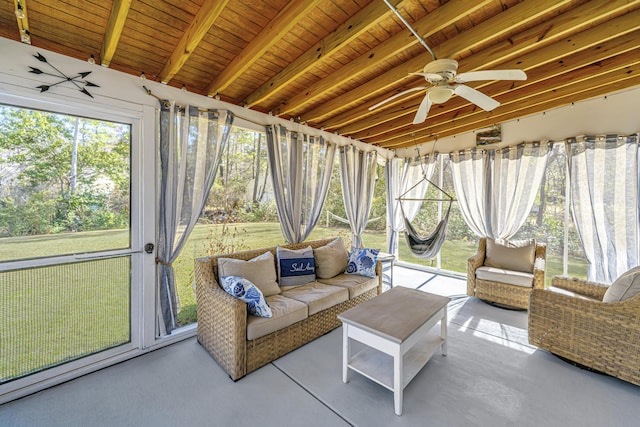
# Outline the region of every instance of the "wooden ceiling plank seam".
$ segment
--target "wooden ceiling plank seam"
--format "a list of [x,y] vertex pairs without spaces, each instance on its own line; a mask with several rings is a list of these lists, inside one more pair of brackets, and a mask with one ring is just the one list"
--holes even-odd
[[227,87],[258,58],[265,52],[295,25],[297,17],[306,15],[311,10],[316,7],[320,0],[296,0],[287,4],[269,24],[246,47],[209,85],[206,91],[208,95],[214,95],[221,92]]
[[162,83],[166,83],[172,79],[175,75],[184,65],[200,42],[209,31],[215,21],[226,7],[230,0],[206,0],[192,21],[168,59],[160,73],[159,77]]
[[[306,91],[295,96],[287,101],[285,105],[280,106],[278,114],[287,114],[299,108],[312,102],[329,90],[344,83],[345,76],[353,77],[361,74],[365,71],[411,46],[419,43],[408,29],[404,29],[371,50],[327,78],[319,81],[310,87]],[[450,2],[438,8],[428,15],[413,24],[414,29],[425,38],[443,28],[456,22],[460,17],[460,8],[464,7],[469,10],[474,10],[494,0],[486,0],[479,2],[475,0],[463,0],[456,2]]]
[[113,0],[111,11],[105,32],[100,57],[100,65],[108,67],[115,53],[129,10],[131,6],[132,0]]
[[401,136],[395,136],[379,140],[381,142],[386,142],[398,139],[422,135],[429,133],[436,134],[442,128],[454,128],[463,124],[479,123],[487,119],[494,119],[498,116],[516,111],[523,111],[533,107],[541,102],[552,101],[567,94],[573,94],[577,96],[581,92],[593,87],[612,84],[620,80],[628,78],[638,73],[640,69],[640,58],[633,63],[629,65],[621,67],[614,67],[614,70],[605,70],[600,73],[595,73],[594,77],[598,75],[598,81],[594,84],[594,78],[586,77],[572,79],[569,77],[560,85],[556,87],[546,88],[542,91],[533,94],[528,98],[528,102],[524,103],[517,99],[512,100],[508,102],[512,108],[492,111],[492,112],[481,111],[464,116],[451,116],[434,125],[419,131],[414,131]]
[[[438,50],[449,52],[448,58],[455,58],[457,53],[456,49],[468,49],[473,46],[485,43],[488,38],[498,40],[505,34],[517,28],[524,28],[528,22],[549,11],[562,6],[572,0],[526,0],[487,20],[456,37],[441,44]],[[370,81],[367,85],[357,87],[345,94],[300,115],[304,120],[309,121],[321,122],[329,116],[337,114],[340,110],[344,111],[358,101],[378,93],[386,91],[407,77],[409,73],[421,70],[426,62],[423,54]]]
[[422,135],[415,135],[415,141],[414,136],[398,141],[375,144],[388,149],[396,149],[414,146],[416,140],[424,139],[419,142],[420,144],[433,141],[437,139],[454,136],[484,128],[496,124],[544,113],[563,106],[569,105],[573,102],[579,102],[599,97],[633,87],[640,85],[640,75],[635,75],[624,78],[620,78],[614,82],[608,81],[605,84],[587,87],[579,93],[566,93],[551,100],[539,102],[527,109],[526,113],[523,113],[521,109],[511,111],[487,119],[482,122],[477,122],[458,126],[450,130],[445,130],[441,132]]
[[[246,104],[250,107],[261,102],[280,90],[286,85],[308,71],[322,61],[329,57],[341,48],[357,38],[373,26],[378,24],[390,12],[387,6],[382,2],[373,2],[339,26],[326,37],[317,43],[303,54],[247,97]],[[392,4],[397,5],[402,0],[394,0]]]
[[[624,37],[628,34],[636,34],[640,27],[640,9],[606,22],[590,29],[577,34],[571,35],[566,39],[561,40],[549,46],[544,50],[535,50],[511,61],[515,63],[525,62],[523,69],[528,70],[538,68],[571,55],[599,46],[609,41]],[[476,84],[475,88],[479,89],[487,86],[493,84],[493,81]],[[525,87],[531,84],[525,81],[521,87]],[[403,127],[402,120],[398,120],[398,126]],[[432,115],[430,119],[437,119],[437,115]],[[404,113],[405,117],[411,113]],[[346,133],[346,131],[341,132],[338,128],[339,133]],[[371,119],[368,123],[374,123]],[[531,63],[531,67],[526,65]],[[357,133],[353,133],[354,138]],[[595,55],[602,52],[596,52]],[[334,129],[326,127],[333,131]]]
[[[561,15],[526,31],[526,35],[516,42],[504,41],[493,47],[488,48],[470,57],[460,61],[459,70],[471,71],[481,68],[496,66],[535,50],[539,50],[574,34],[592,22],[606,23],[609,17],[618,13],[628,4],[625,0],[613,0],[604,5],[594,8],[592,3],[583,5],[573,11],[569,17]],[[388,97],[388,94],[383,94],[355,110],[351,109],[348,113],[350,117],[345,113],[338,114],[321,123],[326,129],[334,129],[376,113],[368,111],[368,107]],[[391,102],[383,107],[386,109],[391,108],[403,102],[403,99]],[[415,84],[399,87],[398,92],[414,85]],[[416,96],[407,96],[405,101]],[[516,60],[513,66],[519,68]],[[640,4],[640,1],[634,1],[635,4]]]

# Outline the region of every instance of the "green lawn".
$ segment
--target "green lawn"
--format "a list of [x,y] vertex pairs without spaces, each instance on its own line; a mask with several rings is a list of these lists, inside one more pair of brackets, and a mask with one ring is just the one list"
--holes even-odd
[[[0,361],[0,383],[13,378],[127,342],[130,338],[130,304],[129,263],[128,256],[94,261],[0,273],[0,346],[2,350]],[[111,231],[87,232],[0,239],[0,260],[37,257],[53,253],[59,254],[128,246],[128,231]],[[196,321],[195,296],[193,285],[193,268],[194,258],[208,255],[212,241],[220,243],[222,225],[199,225],[194,230],[178,259],[174,263],[180,304],[179,321],[182,326]],[[231,250],[231,241],[236,245],[235,250],[275,246],[284,242],[278,223],[243,223],[230,225],[221,246]],[[466,273],[466,259],[476,252],[476,242],[446,241],[442,249],[442,269]],[[348,240],[350,233],[345,229],[317,227],[308,239],[315,239],[339,235]],[[547,260],[547,285],[553,276],[562,273],[562,257],[548,255]],[[365,246],[385,249],[386,236],[381,233],[366,233],[363,237]],[[432,261],[419,259],[411,255],[405,242],[401,240],[399,250],[400,260],[430,266]],[[570,260],[569,273],[585,277],[587,265],[582,260]]]

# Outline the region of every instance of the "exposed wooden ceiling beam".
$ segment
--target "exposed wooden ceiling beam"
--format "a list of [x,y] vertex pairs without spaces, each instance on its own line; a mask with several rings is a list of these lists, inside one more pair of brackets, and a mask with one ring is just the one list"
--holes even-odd
[[[624,0],[613,0],[604,4],[586,3],[555,17],[499,43],[474,54],[460,61],[459,70],[470,71],[480,68],[486,69],[534,50],[540,49],[576,33],[607,21],[632,7],[640,7],[640,0],[635,0],[630,3]],[[321,123],[324,128],[338,131],[343,134],[351,134],[372,126],[371,122],[378,120],[378,124],[389,121],[395,118],[405,115],[407,107],[412,99],[416,100],[412,105],[419,105],[421,91],[390,102],[383,107],[372,111],[368,110],[369,106],[374,105],[392,95],[391,93],[383,94],[360,105],[325,120]],[[413,83],[397,89],[397,93],[417,84]],[[519,68],[519,63],[513,66]],[[372,120],[366,118],[371,116]]]
[[[560,8],[572,0],[526,0],[483,22],[438,46],[437,50],[448,52],[451,57],[456,58],[461,52],[470,50],[487,44],[488,40],[497,40],[545,14],[553,10]],[[318,123],[337,112],[346,110],[364,99],[383,92],[387,92],[400,81],[408,77],[408,73],[420,71],[430,58],[424,54],[418,56],[362,85],[328,101],[317,107],[300,115],[304,121]],[[456,48],[461,50],[455,52]]]
[[221,92],[235,81],[254,62],[285,35],[291,28],[297,24],[300,17],[306,15],[321,2],[318,0],[295,0],[289,2],[278,14],[243,50],[208,86],[206,92],[209,95],[214,95]]
[[[378,66],[388,59],[419,43],[408,29],[404,29],[389,39],[379,44],[369,51],[344,66],[336,73],[331,74],[290,99],[276,110],[276,114],[288,114],[317,99],[321,96],[348,80],[361,75],[374,67]],[[459,10],[465,10],[471,13],[487,5],[490,1],[465,0],[461,1],[451,2],[441,6],[420,20],[411,25],[425,39],[439,31],[463,18]]]
[[[310,48],[303,54],[247,97],[245,104],[250,107],[259,103],[281,90],[287,85],[335,53],[387,17],[391,12],[384,2],[374,1],[351,17],[323,39]],[[402,1],[394,0],[392,4],[396,5]]]
[[100,57],[100,64],[104,66],[108,67],[115,53],[131,4],[132,0],[114,0],[112,6],[110,15],[104,37]]
[[[557,74],[565,73],[569,71],[614,55],[618,55],[636,47],[640,42],[640,9],[577,34],[571,35],[569,39],[561,40],[543,50],[537,50],[510,61],[505,64],[507,68],[521,64],[529,74],[528,80],[523,82],[488,82],[472,84],[476,89],[487,88],[483,92],[491,96],[497,96],[515,86],[519,88],[528,86]],[[410,100],[405,109],[391,111],[387,116],[392,120],[385,120],[384,114],[373,116],[361,121],[358,125],[363,126],[362,130],[348,133],[353,138],[369,138],[380,134],[392,132],[410,125],[415,110],[409,109],[421,100]],[[447,112],[469,105],[467,101],[456,96],[444,106]],[[428,119],[428,123],[440,120],[439,116],[444,113],[438,113],[436,109]],[[611,33],[616,28],[624,28],[622,33]],[[423,125],[411,126],[415,130]],[[347,134],[344,129],[340,133]]]
[[26,0],[14,0],[15,13],[19,32],[21,41],[27,44],[31,44],[31,38],[29,28],[27,8]]
[[183,66],[201,41],[208,32],[213,24],[230,0],[205,0],[200,9],[187,29],[166,63],[159,74],[160,81],[167,84]]
[[589,98],[583,94],[595,88],[602,88],[603,93],[609,93],[615,90],[614,86],[620,82],[638,78],[640,71],[640,59],[637,59],[633,64],[610,71],[595,73],[590,76],[572,78],[571,73],[567,74],[562,82],[556,88],[549,88],[545,91],[531,92],[531,96],[520,95],[526,99],[526,103],[518,99],[504,103],[510,108],[501,108],[492,112],[481,112],[462,118],[450,118],[416,132],[400,137],[391,138],[378,142],[379,146],[390,147],[414,145],[414,140],[436,136],[441,139],[446,131],[448,136],[485,127],[508,120],[529,115]]

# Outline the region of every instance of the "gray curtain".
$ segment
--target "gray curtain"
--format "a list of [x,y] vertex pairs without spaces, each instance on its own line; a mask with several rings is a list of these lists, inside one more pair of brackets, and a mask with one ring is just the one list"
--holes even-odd
[[158,335],[168,334],[177,327],[177,311],[178,305],[174,271],[172,264],[178,256],[202,211],[219,166],[220,160],[228,139],[233,117],[231,111],[201,110],[193,106],[181,107],[172,102],[161,104],[160,119],[160,162],[159,217],[157,257],[158,297]]
[[614,135],[575,138],[566,142],[566,149],[570,183],[572,214],[584,251],[589,263],[588,279],[611,284],[618,276],[640,263],[638,191],[640,187],[638,183],[639,176],[638,163],[638,135],[626,137]]
[[373,197],[374,188],[377,176],[377,154],[376,150],[368,151],[363,151],[351,145],[340,147],[339,151],[342,191],[346,214],[352,233],[352,247],[362,247],[362,234],[366,227]]
[[279,220],[284,238],[288,243],[298,243],[304,241],[309,235],[317,223],[325,201],[333,169],[336,146],[323,138],[289,130],[281,125],[266,126],[267,144],[270,170]]
[[[430,183],[423,178],[431,179],[435,168],[438,154],[409,158],[393,158],[386,163],[385,172],[387,196],[387,237],[387,252],[397,255],[399,236],[405,229],[403,216],[398,199],[402,194],[407,199],[423,198]],[[423,202],[412,200],[406,200],[402,202],[402,207],[408,220],[412,221],[417,215]]]
[[528,143],[496,150],[472,150],[451,154],[454,186],[463,218],[468,225],[478,236],[507,239],[515,235],[530,213],[544,175],[551,144],[547,142],[540,143]]

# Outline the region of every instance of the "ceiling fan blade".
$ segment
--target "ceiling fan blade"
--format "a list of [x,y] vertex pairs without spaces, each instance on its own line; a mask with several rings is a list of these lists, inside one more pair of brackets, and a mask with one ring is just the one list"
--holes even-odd
[[440,81],[444,80],[443,76],[439,74],[434,73],[416,72],[412,72],[408,75],[413,75],[420,76],[424,77],[427,80],[433,82]]
[[500,103],[490,97],[475,89],[465,85],[455,85],[454,93],[471,102],[486,111],[490,111],[494,109],[500,105]]
[[429,92],[428,90],[419,107],[412,123],[417,124],[423,123],[426,119],[429,111],[432,104],[431,100],[429,96]]
[[395,99],[408,93],[420,90],[423,90],[427,88],[423,86],[419,86],[417,87],[411,88],[394,95],[368,108],[369,112]]
[[524,71],[515,69],[510,69],[506,70],[489,70],[475,71],[458,74],[455,79],[455,82],[460,83],[485,80],[526,80],[527,76]]

